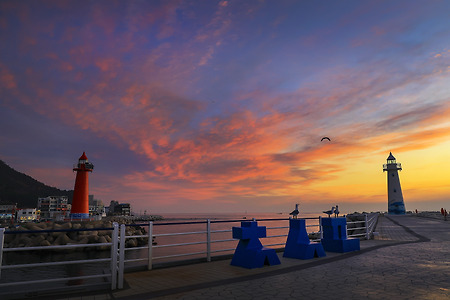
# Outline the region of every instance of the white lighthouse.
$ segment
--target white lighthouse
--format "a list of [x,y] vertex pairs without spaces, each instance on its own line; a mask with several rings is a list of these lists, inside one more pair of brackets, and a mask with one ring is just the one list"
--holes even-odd
[[391,152],[387,160],[387,164],[383,164],[383,171],[387,171],[387,177],[388,199],[388,214],[405,214],[406,211],[405,208],[402,191],[400,183],[399,175],[398,174],[398,170],[402,170],[402,167],[400,163],[397,163],[395,158]]

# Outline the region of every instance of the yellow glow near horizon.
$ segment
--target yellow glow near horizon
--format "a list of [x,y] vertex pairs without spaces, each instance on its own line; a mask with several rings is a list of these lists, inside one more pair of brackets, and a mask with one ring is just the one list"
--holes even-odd
[[[393,153],[399,163],[401,163],[403,169],[399,174],[405,201],[411,200],[424,199],[441,198],[446,196],[450,199],[450,157],[448,150],[450,147],[450,141],[444,142],[429,148],[398,153]],[[382,165],[386,163],[386,159],[390,152],[379,154],[367,158],[342,160],[340,165],[344,168],[335,178],[330,173],[330,180],[325,180],[319,183],[313,185],[313,189],[320,193],[326,191],[334,197],[350,202],[358,202],[358,199],[372,199],[376,202],[381,202],[386,201],[386,173],[383,172]]]

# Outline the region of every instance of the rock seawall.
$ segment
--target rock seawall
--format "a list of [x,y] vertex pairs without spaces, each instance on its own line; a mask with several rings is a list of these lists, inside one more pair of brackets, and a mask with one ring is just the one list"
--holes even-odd
[[[113,228],[113,221],[122,224],[134,224],[130,220],[119,218],[111,218],[107,220],[78,222],[74,221],[68,222],[24,223],[8,229],[7,232],[22,231],[34,231],[30,233],[5,234],[4,248],[48,246],[78,244],[92,244],[111,243],[112,230],[101,230],[101,228]],[[147,245],[148,241],[146,236],[141,238],[128,238],[125,245],[127,248]],[[138,226],[126,226],[126,236],[145,235],[147,232],[144,227]],[[97,250],[109,250],[110,246],[100,246],[94,247],[77,248],[66,250],[50,249],[53,251],[74,251]],[[51,230],[57,230],[59,231],[47,232]]]

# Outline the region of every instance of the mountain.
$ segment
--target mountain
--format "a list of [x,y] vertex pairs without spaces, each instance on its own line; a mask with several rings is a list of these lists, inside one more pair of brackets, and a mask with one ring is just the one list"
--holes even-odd
[[73,194],[73,190],[61,190],[54,187],[51,187],[44,184],[27,175],[17,171],[10,167],[0,159],[0,202],[17,203],[18,208],[32,208],[37,207],[37,201],[39,197],[56,196],[69,196],[69,203],[71,203]]

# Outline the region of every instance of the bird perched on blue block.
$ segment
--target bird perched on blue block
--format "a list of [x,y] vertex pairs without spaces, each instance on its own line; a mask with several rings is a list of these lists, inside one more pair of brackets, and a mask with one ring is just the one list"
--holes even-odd
[[333,206],[331,210],[325,211],[322,212],[326,214],[327,214],[329,218],[332,214],[336,213],[335,212],[335,207]]
[[292,215],[294,219],[297,219],[298,214],[299,216],[299,212],[298,208],[299,204],[295,204],[295,210],[294,210],[289,214]]
[[336,219],[339,215],[339,212],[338,205],[336,205],[334,212]]

